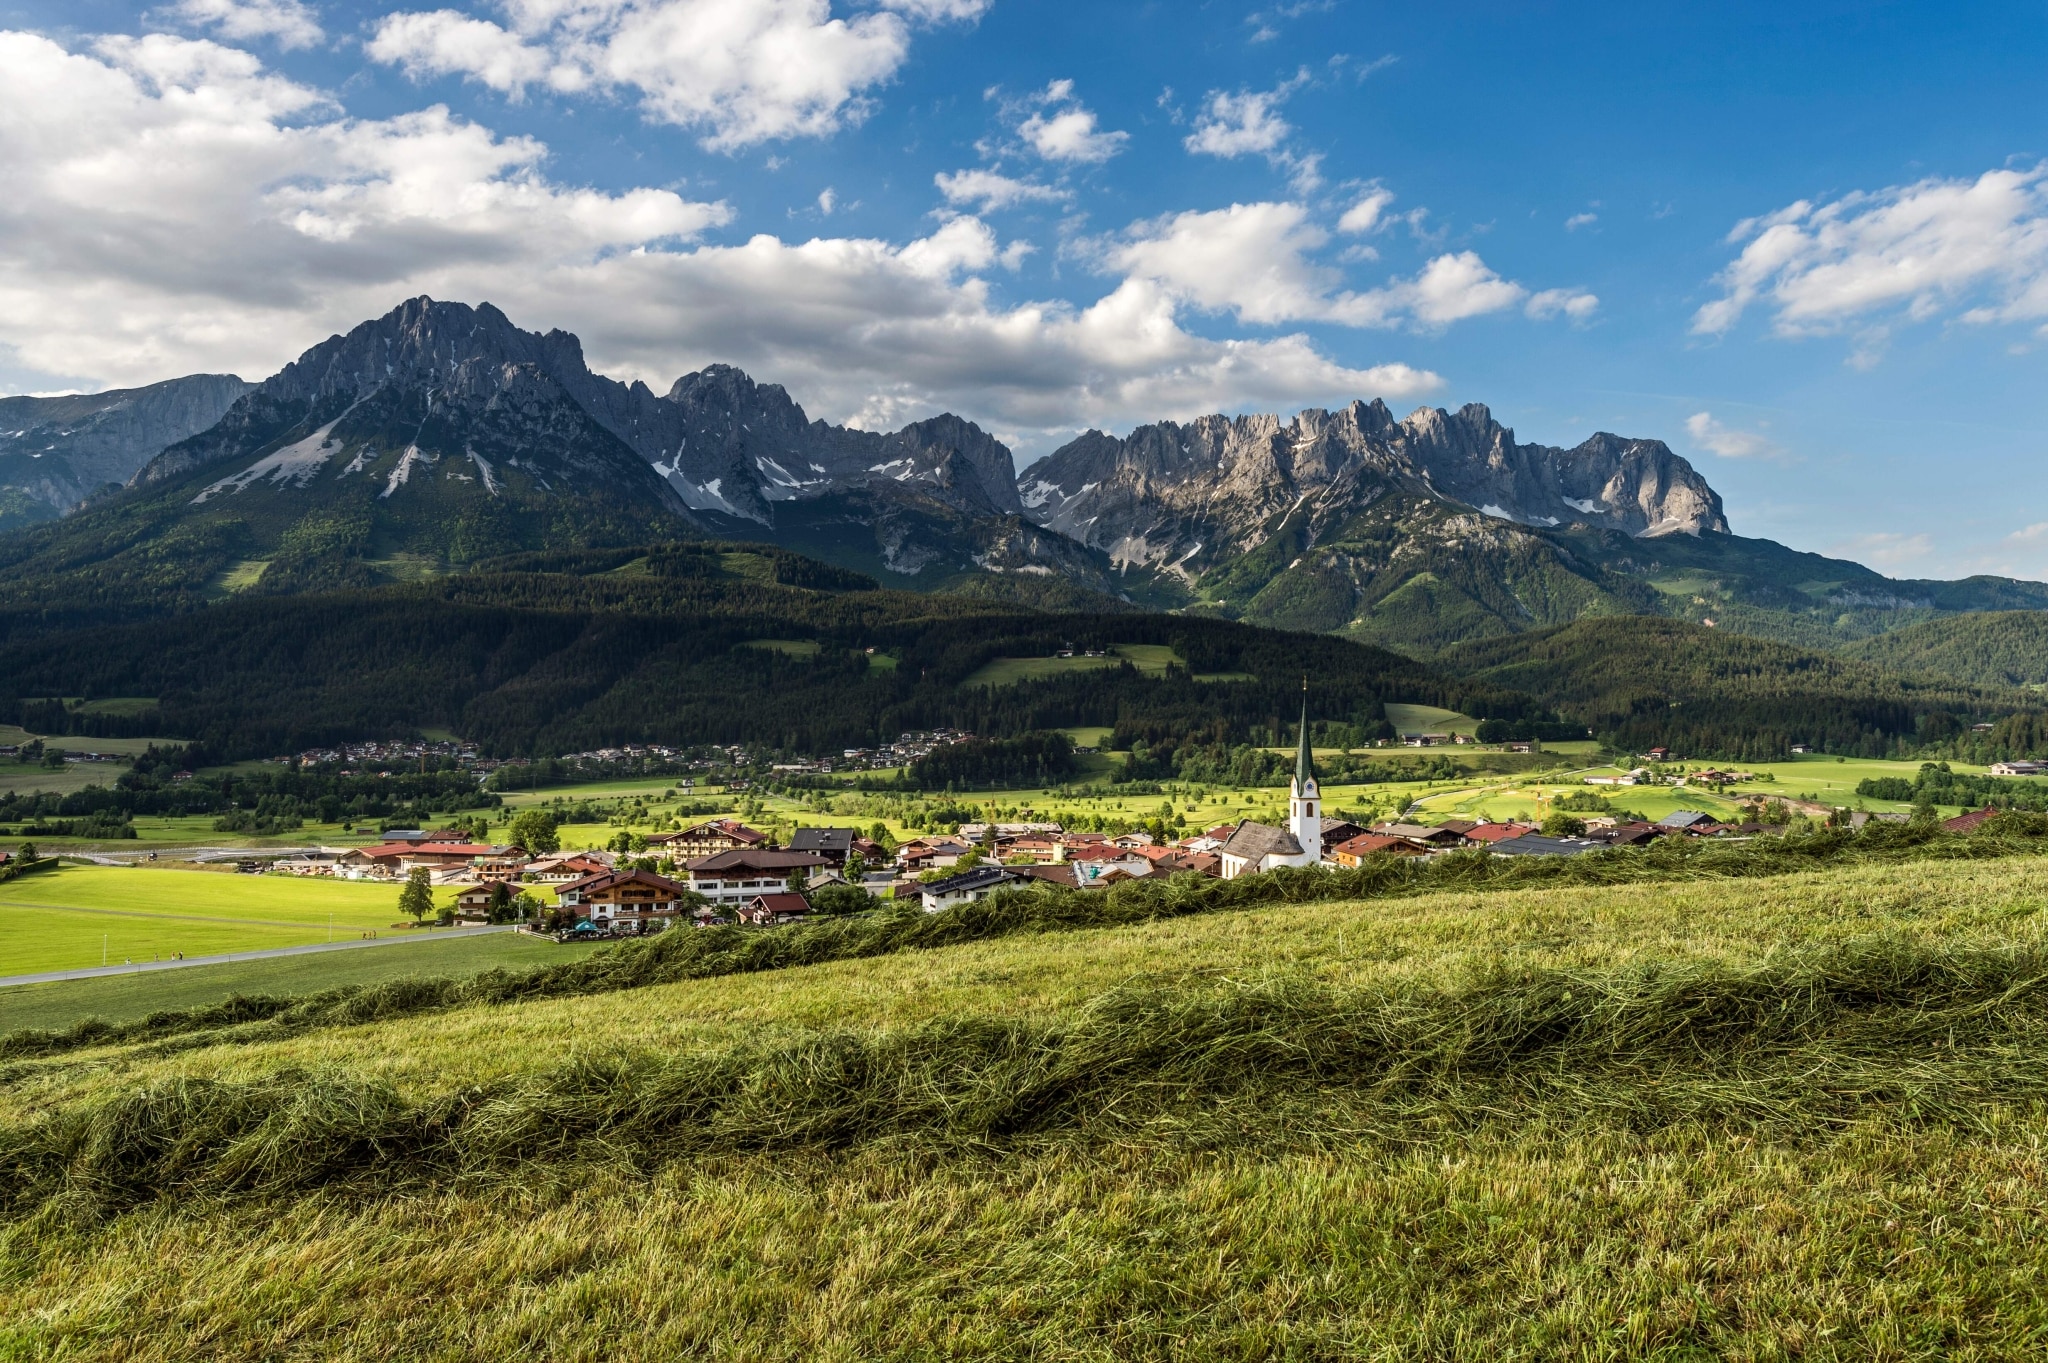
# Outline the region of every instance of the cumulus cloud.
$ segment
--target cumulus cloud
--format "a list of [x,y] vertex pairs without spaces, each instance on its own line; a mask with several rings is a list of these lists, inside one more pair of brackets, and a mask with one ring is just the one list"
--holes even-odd
[[730,151],[773,139],[829,134],[865,114],[865,93],[892,77],[907,57],[914,24],[974,19],[990,0],[895,0],[845,19],[832,17],[830,0],[505,0],[509,28],[452,10],[390,14],[380,21],[366,49],[373,59],[400,67],[416,78],[458,74],[514,95],[540,82],[555,90],[636,90],[643,112],[657,121],[702,131],[705,146]]
[[1270,163],[1289,172],[1297,193],[1309,194],[1321,185],[1319,154],[1295,154],[1284,146],[1295,130],[1278,112],[1279,107],[1311,79],[1305,67],[1295,77],[1272,90],[1208,91],[1196,116],[1193,130],[1183,141],[1189,153],[1229,158],[1252,154],[1264,156]]
[[1386,223],[1385,211],[1395,198],[1391,192],[1377,186],[1371,186],[1364,195],[1341,215],[1337,225],[1339,231],[1348,234],[1361,234],[1374,231]]
[[1736,225],[1727,240],[1744,246],[1717,278],[1723,294],[1697,310],[1691,330],[1706,335],[1726,334],[1753,304],[1771,308],[1776,333],[1789,336],[1861,329],[1868,347],[1892,323],[1953,315],[1965,323],[2040,322],[2048,318],[2048,165],[1986,172],[1973,180],[1927,179],[1910,185],[1850,194],[1826,204],[1803,200]]
[[1074,97],[1072,80],[1053,80],[1032,102],[1041,106],[1018,125],[1017,133],[1040,156],[1048,161],[1093,164],[1108,160],[1120,152],[1130,136],[1124,131],[1099,130],[1097,116]]
[[1190,211],[1138,224],[1102,252],[1106,266],[1155,281],[1203,310],[1232,312],[1242,321],[1264,324],[1309,320],[1359,327],[1407,326],[1436,331],[1458,321],[1510,309],[1528,300],[1530,315],[1585,317],[1598,303],[1592,295],[1556,289],[1532,296],[1524,286],[1501,277],[1474,252],[1446,253],[1431,259],[1414,278],[1396,278],[1379,288],[1361,291],[1342,288],[1342,274],[1312,258],[1330,237],[1301,203],[1261,202],[1208,211]]
[[1707,412],[1703,411],[1690,415],[1685,422],[1686,429],[1696,445],[1716,455],[1727,458],[1783,460],[1787,455],[1783,448],[1760,433],[1728,427]]
[[1542,321],[1562,314],[1574,322],[1585,322],[1597,310],[1599,302],[1598,296],[1588,292],[1560,288],[1543,290],[1531,295],[1525,305],[1527,316]]
[[1567,232],[1574,232],[1580,228],[1594,225],[1598,220],[1598,214],[1588,211],[1572,215],[1565,220],[1564,227]]
[[0,347],[38,388],[132,384],[205,369],[265,376],[314,342],[417,294],[498,304],[524,325],[576,330],[599,368],[659,383],[716,360],[791,386],[817,415],[883,426],[950,407],[1033,442],[1035,433],[1258,405],[1422,396],[1442,384],[1435,374],[1398,363],[1346,366],[1300,335],[1225,340],[1193,334],[1181,322],[1190,300],[1154,278],[1128,275],[1092,303],[998,302],[989,279],[1028,251],[973,216],[955,216],[914,241],[757,235],[737,245],[698,240],[731,220],[728,208],[649,188],[609,194],[550,181],[541,143],[496,135],[436,107],[387,119],[352,119],[320,93],[268,71],[250,54],[188,38],[107,39],[76,53],[37,35],[0,32],[0,156],[15,192],[0,198]]
[[974,206],[985,213],[1028,202],[1062,202],[1070,197],[1068,191],[1057,187],[1005,176],[995,171],[983,169],[966,169],[952,173],[940,172],[934,178],[935,183],[949,204],[957,206]]
[[223,37],[239,41],[269,37],[286,50],[314,46],[326,36],[312,9],[301,0],[181,0],[169,10],[171,17],[185,23],[212,28]]

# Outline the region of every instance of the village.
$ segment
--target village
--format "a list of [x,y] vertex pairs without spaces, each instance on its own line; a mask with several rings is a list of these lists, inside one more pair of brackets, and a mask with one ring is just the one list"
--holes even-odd
[[[467,830],[388,830],[377,846],[307,851],[269,865],[275,871],[353,881],[414,883],[455,892],[440,918],[454,924],[514,922],[561,938],[641,936],[679,924],[773,926],[884,903],[911,904],[935,914],[1009,888],[1042,885],[1073,891],[1099,890],[1146,877],[1187,874],[1228,880],[1285,867],[1357,868],[1374,857],[1425,858],[1476,850],[1495,857],[1567,857],[1673,838],[1749,838],[1783,832],[1790,818],[1851,823],[1906,816],[1843,810],[1816,802],[1779,800],[1737,823],[1681,807],[1654,821],[1621,813],[1577,817],[1560,808],[1543,822],[1452,818],[1425,824],[1415,814],[1366,824],[1325,812],[1304,716],[1284,826],[1245,818],[1170,840],[1143,829],[1121,833],[1071,831],[1058,822],[980,822],[897,839],[884,827],[795,826],[783,842],[737,818],[720,817],[598,849],[545,851],[476,842]],[[1582,777],[1592,785],[1718,788],[1751,779],[1752,773],[1711,768],[1672,777],[1647,764],[1611,777]],[[1992,813],[1988,810],[1952,818],[1945,826],[1963,832]],[[1642,756],[1645,763],[1665,763],[1672,755],[1658,748]]]

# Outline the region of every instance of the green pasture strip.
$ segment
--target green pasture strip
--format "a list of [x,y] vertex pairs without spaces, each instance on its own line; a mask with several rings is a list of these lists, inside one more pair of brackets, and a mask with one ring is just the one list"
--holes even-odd
[[1469,736],[1475,733],[1479,721],[1456,711],[1425,705],[1387,702],[1384,706],[1387,720],[1402,735],[1429,733],[1462,733]]
[[2041,1117],[2018,1112],[1967,1132],[1868,1121],[1839,1133],[1739,1133],[1680,1126],[1645,1134],[1500,1116],[1424,1141],[1333,1140],[1287,1151],[1162,1149],[1167,1137],[1110,1148],[1055,1144],[1002,1159],[933,1160],[924,1148],[730,1158],[708,1149],[651,1177],[625,1166],[380,1199],[333,1193],[227,1202],[159,1202],[84,1235],[61,1224],[22,1227],[0,1296],[0,1342],[22,1357],[232,1358],[746,1360],[764,1363],[1063,1360],[1624,1359],[2020,1359],[2037,1355],[2047,1306],[2039,1276]]
[[762,639],[743,642],[740,647],[777,652],[791,657],[806,658],[817,656],[821,649],[820,642],[813,640]]
[[1381,1140],[1418,1138],[1495,1113],[1644,1132],[1685,1125],[1789,1134],[1882,1114],[1914,1124],[1968,1124],[1981,1112],[2048,1101],[2048,952],[1963,950],[1871,941],[1745,970],[1659,965],[1609,973],[1503,969],[1460,988],[1331,990],[1293,979],[1115,990],[1072,1017],[1048,1021],[959,1017],[897,1032],[824,1031],[766,1045],[745,1041],[677,1053],[612,1048],[454,1094],[414,1102],[375,1075],[284,1068],[248,1081],[168,1079],[62,1107],[0,1133],[0,1212],[18,1218],[59,1197],[72,1214],[111,1214],[164,1197],[283,1196],[318,1188],[435,1185],[522,1168],[626,1160],[645,1170],[712,1150],[733,1154],[852,1149],[880,1140],[957,1152],[1013,1149],[1049,1138],[1115,1143],[1160,1130],[1204,1148],[1285,1148],[1322,1129]]
[[1497,858],[1480,851],[1427,860],[1376,856],[1357,868],[1287,868],[1225,882],[1192,874],[1134,879],[1100,892],[1079,893],[1043,887],[1007,891],[934,915],[909,907],[772,929],[677,929],[574,961],[521,974],[493,971],[468,980],[416,980],[397,986],[333,989],[299,999],[271,996],[117,1025],[92,1021],[65,1031],[18,1032],[0,1039],[0,1058],[52,1054],[114,1042],[174,1038],[258,1043],[316,1028],[530,999],[584,996],[660,984],[944,947],[1026,933],[1063,932],[1274,905],[1391,898],[1436,892],[1758,878],[1843,866],[1934,860],[1974,860],[2036,855],[2048,847],[2048,816],[2010,814],[1969,835],[1949,835],[1927,826],[1870,825],[1860,832],[1832,829],[1736,844],[1665,839],[1646,848],[1616,849],[1569,858]]
[[559,944],[526,935],[501,933],[420,941],[400,946],[317,954],[21,986],[0,990],[0,1035],[26,1028],[65,1028],[93,1018],[114,1022],[139,1020],[156,1013],[212,1006],[241,995],[300,994],[346,986],[367,986],[419,975],[458,978],[487,970],[529,968],[587,954],[594,946],[580,943]]

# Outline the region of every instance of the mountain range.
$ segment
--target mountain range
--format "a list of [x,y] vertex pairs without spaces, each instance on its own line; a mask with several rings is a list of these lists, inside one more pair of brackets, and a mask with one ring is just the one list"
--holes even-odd
[[523,331],[495,308],[419,298],[317,345],[261,385],[206,375],[91,398],[5,399],[0,424],[0,514],[35,523],[0,537],[0,625],[10,630],[116,619],[244,592],[284,593],[429,576],[521,553],[694,539],[762,540],[917,591],[963,591],[1056,608],[1176,610],[1346,636],[1416,655],[1600,615],[1665,615],[1783,641],[1832,647],[1957,612],[2048,607],[2048,586],[2001,578],[1919,583],[1732,533],[1717,492],[1663,441],[1598,434],[1571,449],[1522,443],[1482,405],[1422,409],[1398,419],[1377,399],[1336,410],[1153,423],[1119,437],[1091,430],[1018,473],[1010,449],[974,423],[949,413],[884,434],[812,420],[784,389],[720,364],[681,376],[664,393],[592,372],[574,335]]

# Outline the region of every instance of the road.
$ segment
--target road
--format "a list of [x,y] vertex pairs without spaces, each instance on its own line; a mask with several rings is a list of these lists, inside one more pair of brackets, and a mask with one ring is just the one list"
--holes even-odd
[[135,974],[152,971],[260,960],[327,952],[395,946],[430,941],[442,941],[516,931],[516,925],[495,925],[480,927],[413,933],[396,936],[268,949],[167,961],[156,961],[65,971],[0,977],[0,987]]

